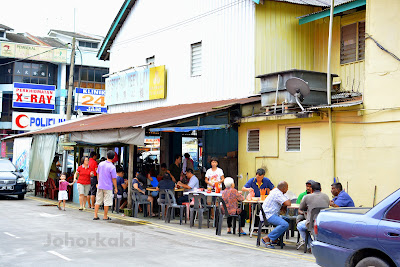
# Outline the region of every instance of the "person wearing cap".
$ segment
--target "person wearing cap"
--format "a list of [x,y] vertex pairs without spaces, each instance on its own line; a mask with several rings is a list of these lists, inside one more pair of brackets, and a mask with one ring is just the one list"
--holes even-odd
[[297,199],[296,204],[300,204],[302,199],[303,199],[304,196],[311,193],[312,191],[311,185],[316,181],[309,179],[306,183],[306,191],[300,194]]
[[264,169],[261,168],[256,171],[256,176],[248,181],[247,182],[242,189],[242,191],[250,191],[248,192],[254,191],[255,197],[260,197],[260,189],[266,189],[266,194],[269,195],[269,193],[273,188],[274,190],[274,186],[272,183],[268,178],[264,177],[265,173]]

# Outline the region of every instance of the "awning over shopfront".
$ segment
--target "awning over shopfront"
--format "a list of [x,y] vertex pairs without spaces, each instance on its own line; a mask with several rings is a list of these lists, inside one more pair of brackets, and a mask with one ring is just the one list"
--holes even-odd
[[230,127],[231,126],[227,124],[223,124],[221,125],[207,125],[199,126],[179,127],[174,127],[154,128],[150,128],[149,130],[152,132],[190,132],[194,131],[211,130],[215,130],[226,129]]
[[[235,105],[245,104],[260,101],[260,96],[255,96],[251,97],[200,103],[195,103],[155,108],[141,111],[109,114],[103,114],[66,122],[55,126],[46,128],[42,130],[34,131],[5,138],[4,140],[22,137],[33,136],[44,134],[59,134],[57,135],[71,134],[73,141],[78,142],[78,141],[95,144],[105,144],[120,143],[138,145],[143,145],[145,128],[154,127],[164,127],[173,122],[178,122],[185,119],[195,118],[199,116],[205,116],[225,110]],[[187,128],[181,126],[181,131],[187,131],[213,129],[221,129],[222,125],[197,125],[197,127],[202,127],[205,129],[193,127]]]

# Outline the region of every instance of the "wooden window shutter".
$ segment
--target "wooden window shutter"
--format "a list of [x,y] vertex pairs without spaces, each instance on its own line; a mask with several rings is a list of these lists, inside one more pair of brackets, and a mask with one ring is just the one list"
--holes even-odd
[[358,60],[362,60],[365,59],[365,22],[359,22],[358,25]]
[[357,23],[352,24],[341,27],[341,47],[340,60],[341,64],[343,64],[356,61],[357,39]]
[[248,135],[248,151],[259,151],[259,130],[249,130]]

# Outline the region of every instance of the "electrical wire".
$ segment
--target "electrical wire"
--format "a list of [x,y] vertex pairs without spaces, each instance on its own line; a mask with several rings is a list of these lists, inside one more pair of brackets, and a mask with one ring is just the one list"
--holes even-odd
[[385,48],[370,35],[368,33],[364,33],[367,35],[366,38],[367,39],[369,38],[370,39],[382,50],[390,55],[398,61],[400,61],[400,58],[398,57],[394,54]]
[[219,12],[237,5],[242,3],[246,1],[247,0],[239,0],[234,2],[215,9],[209,11],[191,18],[184,20],[174,24],[155,30],[151,32],[147,33],[127,39],[113,44],[114,47],[135,41],[141,39],[170,30],[193,22],[203,18]]

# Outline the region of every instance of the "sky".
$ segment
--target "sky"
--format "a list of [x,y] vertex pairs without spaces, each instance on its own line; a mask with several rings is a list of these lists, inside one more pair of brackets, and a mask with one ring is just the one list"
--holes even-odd
[[56,0],[15,0],[13,1],[8,1],[6,5],[2,5],[1,10],[0,23],[14,29],[14,33],[26,32],[38,36],[46,36],[50,29],[55,29],[69,31],[74,31],[74,7],[75,9],[75,28],[77,32],[89,33],[99,35],[104,37],[107,33],[113,21],[122,5],[125,0],[70,0],[66,1]]

